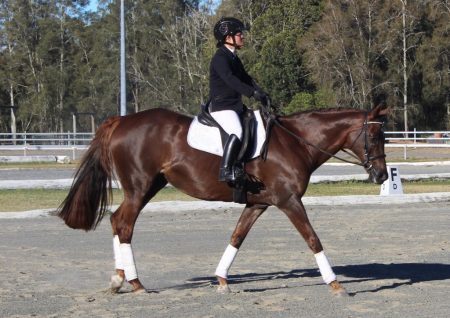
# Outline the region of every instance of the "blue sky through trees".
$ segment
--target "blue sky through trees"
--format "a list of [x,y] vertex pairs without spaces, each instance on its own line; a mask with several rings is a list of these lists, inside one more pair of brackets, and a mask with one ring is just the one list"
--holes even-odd
[[[87,9],[89,11],[93,11],[93,12],[97,10],[98,5],[98,1],[96,0],[89,0],[90,3]],[[214,0],[213,3],[213,11],[215,11],[220,4],[221,2],[221,0]],[[206,1],[207,0],[203,0],[199,2],[201,3],[205,3]]]

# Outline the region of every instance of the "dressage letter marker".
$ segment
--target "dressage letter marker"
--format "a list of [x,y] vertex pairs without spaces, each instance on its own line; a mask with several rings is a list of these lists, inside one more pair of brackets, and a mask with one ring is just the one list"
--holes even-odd
[[403,193],[402,185],[399,171],[398,167],[394,166],[387,166],[388,175],[389,175],[388,179],[381,185],[380,195],[402,195]]

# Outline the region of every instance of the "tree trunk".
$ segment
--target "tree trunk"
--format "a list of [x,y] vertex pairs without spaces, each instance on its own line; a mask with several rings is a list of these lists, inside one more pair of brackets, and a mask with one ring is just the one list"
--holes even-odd
[[408,135],[406,132],[408,131],[408,120],[407,97],[407,61],[406,32],[406,8],[407,0],[400,0],[402,3],[402,26],[403,54],[403,90],[403,100],[404,120],[404,124],[405,136],[407,139]]
[[13,144],[16,144],[16,120],[15,113],[14,94],[13,85],[14,84],[10,83],[10,104],[11,108],[10,112],[11,116],[11,132],[12,136],[11,136],[13,140]]
[[59,92],[58,96],[59,100],[58,104],[59,112],[59,129],[62,134],[64,131],[63,122],[63,118],[62,113],[63,115],[64,101],[64,44],[65,46],[64,39],[64,27],[65,17],[64,6],[65,5],[61,4],[60,9],[60,65],[59,69],[60,73]]

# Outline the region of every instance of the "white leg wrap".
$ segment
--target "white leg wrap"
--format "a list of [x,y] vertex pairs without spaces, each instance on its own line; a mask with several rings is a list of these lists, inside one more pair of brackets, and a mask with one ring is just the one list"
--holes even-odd
[[120,243],[118,235],[115,235],[113,238],[113,248],[114,252],[115,268],[118,269],[123,270],[124,268],[120,250]]
[[226,249],[216,269],[215,274],[217,276],[227,279],[228,275],[229,268],[230,268],[238,252],[238,249],[229,244]]
[[132,249],[130,244],[129,244],[124,243],[120,244],[120,251],[122,259],[125,275],[127,281],[130,281],[137,278],[138,277],[133,254]]
[[335,280],[336,280],[336,276],[333,271],[328,260],[323,251],[320,252],[315,254],[314,255],[324,282],[327,284],[329,284]]

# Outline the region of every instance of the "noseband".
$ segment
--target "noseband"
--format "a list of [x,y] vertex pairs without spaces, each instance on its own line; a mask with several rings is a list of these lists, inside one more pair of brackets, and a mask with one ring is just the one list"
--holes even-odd
[[[354,161],[348,160],[330,153],[311,143],[305,139],[297,135],[282,125],[276,117],[270,114],[267,124],[267,130],[270,130],[269,126],[275,124],[287,133],[295,138],[301,142],[314,148],[321,152],[341,161],[360,166],[364,167],[368,171],[372,170],[373,166],[372,161],[382,158],[386,157],[385,153],[375,156],[370,156],[369,152],[368,129],[368,124],[376,124],[383,125],[384,123],[380,121],[367,121],[368,114],[366,111],[363,126],[360,132],[353,142],[350,148],[351,150],[356,142],[358,140],[362,133],[364,133],[364,162],[358,161]],[[351,153],[344,149],[340,149],[345,153],[358,160],[360,159],[355,155]],[[267,148],[263,157],[264,161],[267,154]]]
[[[368,133],[367,134],[369,124],[378,124],[382,126],[384,123],[380,121],[368,121],[367,118],[368,114],[366,111],[365,116],[365,118],[363,126],[363,128],[356,138],[355,139],[350,149],[352,149],[354,145],[363,132],[364,132],[364,162],[360,163],[354,163],[361,166],[362,166],[369,171],[374,168],[373,167],[372,161],[377,160],[375,159],[385,158],[386,154],[385,153],[375,156],[370,156],[369,152],[369,148]],[[354,158],[359,159],[358,157],[344,149],[341,150]],[[336,158],[340,160],[343,160],[341,159],[334,156]]]

